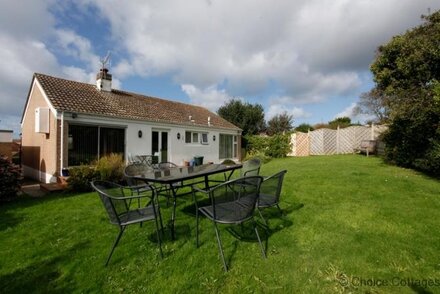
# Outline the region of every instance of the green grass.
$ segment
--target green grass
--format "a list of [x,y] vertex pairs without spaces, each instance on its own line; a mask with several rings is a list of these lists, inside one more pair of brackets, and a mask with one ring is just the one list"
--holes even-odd
[[[200,293],[213,292],[226,293],[285,292],[322,293],[356,292],[389,293],[440,292],[440,182],[412,171],[383,164],[379,158],[347,155],[339,156],[296,158],[273,160],[262,167],[262,174],[269,175],[283,169],[288,169],[283,188],[281,206],[286,214],[280,218],[276,209],[264,211],[269,220],[267,259],[262,259],[257,242],[253,240],[238,241],[226,226],[221,226],[221,235],[230,270],[225,274],[220,260],[212,224],[205,219],[201,220],[201,247],[195,249],[195,219],[189,212],[192,204],[189,198],[179,200],[176,224],[176,240],[172,242],[168,236],[163,246],[165,257],[161,260],[155,238],[153,223],[128,227],[107,268],[103,266],[113,240],[117,233],[117,228],[109,224],[100,200],[95,193],[72,195],[59,194],[39,199],[22,199],[0,206],[0,287],[2,293],[15,292],[63,293],[68,292],[129,292]],[[373,286],[364,285],[372,282],[401,283],[404,285]],[[171,208],[162,209],[165,219],[169,218]],[[411,279],[415,282],[411,286],[405,279]],[[428,281],[437,284],[429,286]]]

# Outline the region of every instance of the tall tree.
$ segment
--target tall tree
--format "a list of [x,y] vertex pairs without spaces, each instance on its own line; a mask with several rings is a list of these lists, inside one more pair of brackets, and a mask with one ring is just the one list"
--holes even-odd
[[386,148],[386,158],[402,166],[415,167],[435,174],[440,176],[440,95],[436,93],[440,88],[440,31],[440,10],[428,16],[421,16],[424,20],[423,24],[401,35],[393,37],[390,42],[378,48],[377,56],[371,67],[377,89],[383,92],[387,100],[386,104],[389,108],[390,130],[385,136]]
[[290,132],[293,128],[293,116],[288,114],[286,112],[277,115],[268,121],[266,130],[269,135],[280,134],[282,134],[286,132]]
[[359,103],[355,109],[355,113],[362,114],[367,114],[375,116],[373,122],[380,123],[387,123],[389,116],[389,98],[384,92],[384,91],[378,88],[374,88],[367,92],[361,94]]
[[258,133],[264,130],[265,126],[264,113],[263,107],[259,104],[251,104],[246,102],[244,103],[238,99],[232,99],[219,108],[217,112],[220,116],[230,122],[239,127],[243,130],[243,136],[248,135],[253,135]]

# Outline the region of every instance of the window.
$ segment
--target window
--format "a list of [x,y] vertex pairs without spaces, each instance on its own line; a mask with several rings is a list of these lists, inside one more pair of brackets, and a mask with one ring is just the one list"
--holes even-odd
[[204,144],[204,145],[208,144],[208,133],[204,133],[187,131],[185,133],[185,143],[191,144]]
[[201,136],[201,144],[208,144],[208,134],[206,133],[202,133]]
[[73,166],[83,164],[90,164],[99,157],[113,153],[119,153],[124,155],[125,145],[125,130],[121,128],[108,128],[96,126],[73,125],[69,125],[68,142],[68,166]]
[[194,133],[196,132],[192,133],[192,143],[198,143],[198,133]]
[[238,156],[238,149],[237,136],[222,134],[220,134],[219,139],[219,159],[237,158]]

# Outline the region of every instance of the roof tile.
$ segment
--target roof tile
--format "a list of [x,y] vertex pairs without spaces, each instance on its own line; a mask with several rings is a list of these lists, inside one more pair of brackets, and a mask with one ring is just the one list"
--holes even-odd
[[[43,88],[48,98],[56,110],[61,111],[100,115],[112,117],[156,122],[201,126],[208,127],[208,117],[210,117],[211,126],[221,128],[240,130],[239,128],[212,112],[202,107],[143,95],[114,89],[110,92],[100,91],[93,85],[50,76],[38,73],[35,73],[35,77],[39,82]],[[189,121],[189,116],[191,116],[194,122]]]

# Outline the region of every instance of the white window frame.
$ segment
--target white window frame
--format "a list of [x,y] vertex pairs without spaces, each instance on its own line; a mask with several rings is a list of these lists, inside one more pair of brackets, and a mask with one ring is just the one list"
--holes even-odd
[[196,144],[207,145],[209,144],[208,137],[209,137],[207,132],[191,131],[185,131],[185,143],[188,144]]

